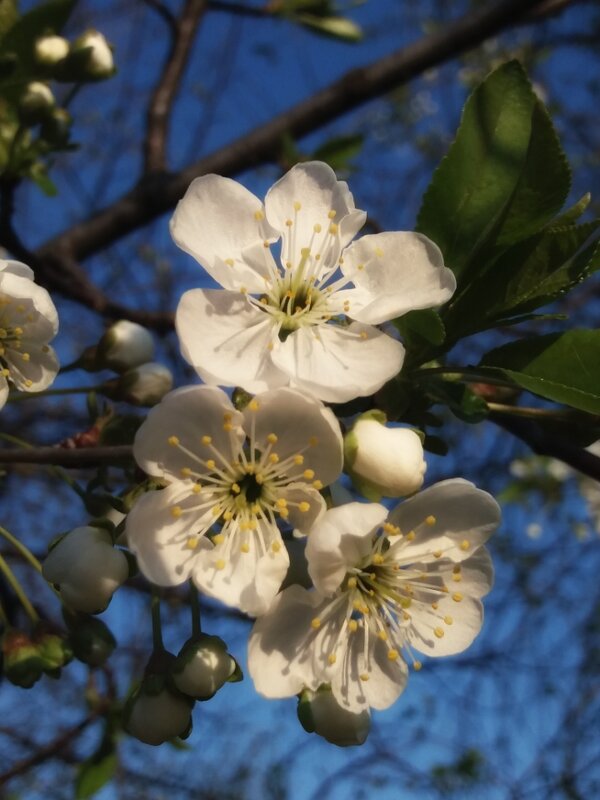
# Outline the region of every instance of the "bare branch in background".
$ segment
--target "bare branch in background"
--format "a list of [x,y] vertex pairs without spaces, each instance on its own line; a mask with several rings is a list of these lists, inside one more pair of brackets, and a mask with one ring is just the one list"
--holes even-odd
[[0,463],[7,464],[37,464],[44,465],[48,464],[69,467],[89,467],[131,459],[133,455],[133,448],[127,444],[117,446],[111,446],[67,449],[58,447],[47,447],[20,449],[0,449]]

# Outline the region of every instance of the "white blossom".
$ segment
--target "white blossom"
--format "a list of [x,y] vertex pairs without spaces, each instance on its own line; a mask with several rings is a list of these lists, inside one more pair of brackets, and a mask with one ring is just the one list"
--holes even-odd
[[88,57],[85,66],[86,71],[89,76],[96,79],[109,78],[114,72],[114,62],[112,50],[103,34],[96,30],[92,30],[83,34],[74,42],[73,49],[74,52],[85,49],[89,49]]
[[0,259],[0,408],[4,406],[8,396],[9,382],[19,391],[36,392],[46,389],[55,379],[59,366],[54,350],[48,343],[58,332],[58,318],[55,306],[46,290],[35,284],[32,269],[19,262]]
[[249,669],[259,693],[271,698],[291,696],[306,688],[315,691],[323,684],[330,684],[334,699],[345,709],[357,713],[366,708],[385,709],[395,701],[405,687],[409,664],[421,668],[413,649],[434,657],[459,653],[469,646],[482,627],[483,611],[480,599],[492,586],[493,570],[488,553],[482,546],[499,523],[499,508],[491,496],[465,481],[456,478],[436,484],[396,507],[389,515],[383,505],[352,503],[328,510],[312,529],[307,546],[307,557],[315,591],[292,586],[280,593],[267,613],[257,620],[249,641]]
[[56,64],[66,58],[70,50],[69,42],[63,37],[56,35],[47,35],[39,38],[35,41],[34,52],[36,60],[39,64],[51,66]]
[[[368,235],[350,244],[367,217],[355,205],[346,183],[337,181],[334,171],[324,163],[313,162],[296,165],[268,191],[264,204],[244,187],[230,179],[211,174],[195,179],[178,205],[170,225],[174,241],[197,260],[223,289],[195,289],[184,293],[176,313],[176,327],[184,356],[207,384],[238,385],[253,393],[288,384],[327,401],[342,402],[375,392],[401,369],[405,352],[402,344],[375,326],[413,310],[437,306],[448,300],[455,289],[454,275],[444,267],[442,255],[435,244],[419,233],[397,232]],[[280,249],[278,261],[270,251],[273,245]]]
[[326,509],[320,490],[338,477],[342,466],[342,440],[338,423],[332,412],[316,400],[286,387],[256,396],[242,412],[236,409],[223,391],[215,387],[195,386],[173,391],[151,411],[135,437],[134,454],[137,462],[148,474],[165,480],[168,485],[164,490],[150,492],[139,499],[127,519],[127,539],[146,578],[161,586],[177,585],[191,577],[200,590],[250,614],[263,613],[279,589],[290,563],[278,526],[278,520],[306,533]]

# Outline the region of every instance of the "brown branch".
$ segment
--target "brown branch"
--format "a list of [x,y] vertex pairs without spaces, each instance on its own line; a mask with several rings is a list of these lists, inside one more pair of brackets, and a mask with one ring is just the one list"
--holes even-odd
[[[277,160],[284,136],[299,138],[321,128],[331,121],[475,46],[485,40],[519,24],[536,21],[529,16],[537,9],[547,8],[547,0],[502,0],[492,7],[485,6],[448,25],[444,29],[366,67],[353,70],[316,94],[246,135],[175,174],[159,173],[146,174],[135,187],[109,206],[53,238],[34,253],[28,253],[11,230],[1,236],[2,244],[32,266],[40,283],[108,317],[127,318],[161,331],[168,331],[173,326],[173,315],[167,312],[142,311],[122,306],[90,282],[78,261],[104,249],[173,208],[193,178],[211,172],[230,176],[246,169]],[[578,0],[560,0],[561,9]]]
[[566,439],[546,432],[533,422],[500,414],[491,414],[490,420],[528,445],[535,454],[556,458],[582,473],[600,482],[600,457],[572,444]]
[[147,131],[144,149],[145,168],[147,172],[159,172],[166,169],[166,150],[170,113],[177,91],[189,57],[198,26],[206,7],[205,0],[187,0],[180,16],[174,23],[174,34],[172,44],[163,69],[162,75],[151,97],[147,118]]
[[35,464],[44,465],[48,464],[67,467],[90,467],[106,463],[128,460],[133,457],[133,448],[127,444],[118,446],[105,446],[69,449],[57,447],[45,447],[21,449],[0,449],[0,464]]

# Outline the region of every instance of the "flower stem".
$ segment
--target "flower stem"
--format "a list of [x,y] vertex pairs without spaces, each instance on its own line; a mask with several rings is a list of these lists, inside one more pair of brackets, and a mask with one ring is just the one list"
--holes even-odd
[[35,624],[39,622],[39,616],[25,593],[20,583],[4,558],[0,554],[0,570],[4,575],[8,583],[21,603],[30,620]]
[[7,614],[1,602],[0,603],[0,628],[8,629],[9,626],[9,622]]
[[189,588],[189,597],[192,621],[192,636],[197,637],[201,632],[201,620],[199,596],[198,592],[193,582],[190,579]]
[[101,392],[105,388],[103,384],[86,387],[71,387],[45,390],[40,392],[33,392],[29,393],[23,392],[9,395],[7,402],[21,402],[33,399],[44,397],[62,396],[74,394],[85,394],[96,391]]
[[23,557],[30,565],[40,573],[42,572],[42,567],[40,562],[27,547],[6,529],[2,526],[0,526],[0,535],[4,537]]
[[487,403],[489,410],[498,414],[528,418],[528,419],[547,420],[561,422],[569,422],[573,417],[573,413],[569,410],[553,409],[516,406],[492,402]]
[[156,587],[152,587],[151,607],[152,623],[152,629],[153,647],[154,651],[160,651],[164,650],[160,613],[160,597]]
[[427,377],[437,375],[451,379],[459,379],[469,383],[483,383],[491,385],[511,388],[520,389],[518,385],[508,379],[496,378],[469,368],[451,367],[444,366],[419,369],[412,373],[413,378]]

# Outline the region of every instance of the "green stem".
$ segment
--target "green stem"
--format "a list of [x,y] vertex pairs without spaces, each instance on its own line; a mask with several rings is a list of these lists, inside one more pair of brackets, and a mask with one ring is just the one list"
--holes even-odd
[[4,575],[8,583],[23,606],[24,609],[31,620],[36,625],[39,621],[39,616],[30,602],[20,583],[3,557],[0,554],[0,570]]
[[557,409],[536,408],[530,407],[516,406],[492,402],[487,403],[489,410],[498,414],[528,418],[528,419],[549,420],[559,422],[567,422],[573,419],[573,412]]
[[153,647],[154,651],[160,651],[164,650],[160,613],[160,599],[158,591],[155,587],[152,587],[151,607],[152,621],[152,629]]
[[189,597],[192,621],[192,636],[195,637],[201,633],[201,619],[199,597],[198,592],[193,582],[190,579],[189,588]]
[[22,402],[28,400],[44,397],[61,396],[75,394],[85,394],[96,391],[101,392],[104,388],[104,384],[86,387],[63,388],[46,390],[39,392],[28,393],[24,392],[9,395],[7,402]]
[[41,574],[42,568],[40,561],[36,558],[30,550],[4,527],[0,526],[0,535],[4,537],[23,557],[35,569]]
[[508,379],[496,378],[469,368],[443,367],[433,367],[431,368],[419,369],[411,374],[411,378],[427,377],[437,375],[454,379],[458,379],[468,383],[483,383],[491,385],[519,389],[518,385]]
[[2,627],[7,630],[9,626],[9,622],[7,614],[1,602],[0,603],[0,627]]

